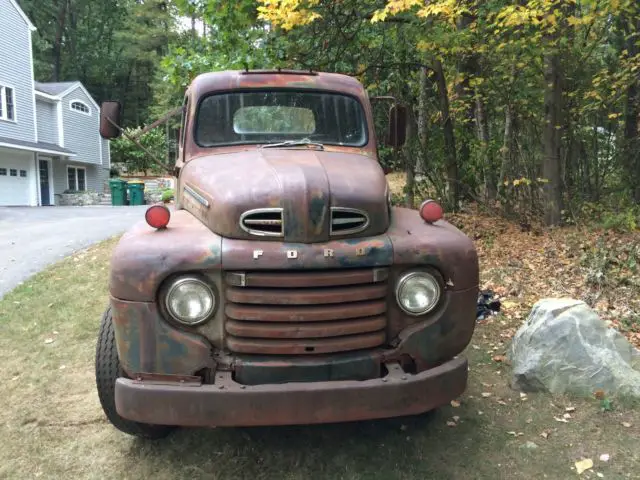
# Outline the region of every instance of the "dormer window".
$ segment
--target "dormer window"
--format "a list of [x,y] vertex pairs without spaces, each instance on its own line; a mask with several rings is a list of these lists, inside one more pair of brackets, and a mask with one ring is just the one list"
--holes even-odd
[[91,115],[91,110],[89,106],[85,103],[79,100],[72,100],[70,103],[70,109],[84,114],[87,115]]
[[0,85],[0,120],[16,121],[15,102],[15,98],[14,89],[11,87]]

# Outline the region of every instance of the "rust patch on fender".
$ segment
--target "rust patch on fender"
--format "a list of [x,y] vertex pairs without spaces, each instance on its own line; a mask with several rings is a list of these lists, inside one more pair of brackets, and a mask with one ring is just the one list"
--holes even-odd
[[199,271],[217,269],[221,267],[222,239],[211,231],[186,210],[173,211],[170,222],[166,229],[156,230],[141,222],[135,226],[123,236],[113,252],[111,263],[110,292],[115,299],[150,302],[154,300],[160,283],[168,276],[177,272]]
[[172,327],[163,319],[154,303],[130,302],[112,298],[111,302],[117,350],[121,365],[130,376],[140,373],[150,373],[180,375],[192,375],[199,370],[208,367],[213,367],[212,349],[208,342],[201,336]]

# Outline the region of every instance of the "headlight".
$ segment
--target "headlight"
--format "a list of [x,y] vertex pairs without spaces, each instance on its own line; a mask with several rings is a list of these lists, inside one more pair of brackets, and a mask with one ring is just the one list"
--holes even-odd
[[411,315],[422,315],[427,313],[435,307],[440,299],[441,289],[437,279],[432,275],[425,272],[411,272],[402,276],[397,284],[396,291],[396,298],[398,303],[402,310]]
[[182,277],[175,281],[169,288],[166,294],[165,303],[167,309],[171,316],[181,323],[192,326],[204,322],[210,317],[214,310],[216,305],[216,298],[211,288],[204,282],[196,277]]

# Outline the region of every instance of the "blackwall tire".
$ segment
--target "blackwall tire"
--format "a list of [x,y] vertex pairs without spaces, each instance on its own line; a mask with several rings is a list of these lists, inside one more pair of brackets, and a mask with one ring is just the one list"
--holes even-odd
[[168,426],[152,425],[131,421],[122,417],[117,413],[115,405],[115,387],[116,379],[125,375],[120,365],[117,353],[111,310],[110,306],[103,315],[96,348],[95,371],[97,388],[100,402],[105,415],[112,425],[124,433],[146,439],[159,439],[167,436],[175,428]]

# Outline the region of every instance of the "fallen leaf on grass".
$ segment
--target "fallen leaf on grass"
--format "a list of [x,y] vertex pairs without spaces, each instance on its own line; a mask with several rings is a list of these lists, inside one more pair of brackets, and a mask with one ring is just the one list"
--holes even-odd
[[449,427],[456,427],[457,425],[458,424],[452,421],[447,421],[446,424]]
[[530,418],[526,420],[527,425],[528,424],[532,423],[533,419]]
[[54,342],[54,339],[52,338],[48,338],[44,340],[45,345],[46,344],[50,344]]
[[504,406],[507,406],[507,403],[501,400],[497,400],[497,403]]
[[563,418],[568,419],[572,418],[570,414],[569,413],[565,413],[563,416]]
[[592,459],[588,458],[589,459],[585,459],[575,462],[575,464],[576,470],[578,474],[582,474],[585,471],[592,468],[593,467],[593,463]]
[[458,416],[453,416],[452,419],[453,421],[458,422],[460,419],[460,417]]
[[604,478],[604,475],[600,472],[596,472],[597,477],[600,478]]
[[482,392],[481,395],[482,397],[487,398],[491,396],[492,394],[489,392]]
[[461,403],[460,402],[455,400],[451,400],[450,405],[455,408],[459,408],[461,405]]
[[554,416],[554,419],[559,422],[565,423],[569,423],[565,418],[557,417]]
[[527,394],[523,392],[520,392],[520,398],[523,399],[527,398]]
[[482,411],[478,411],[477,413],[478,415],[482,415],[485,413]]
[[525,434],[522,432],[521,432],[510,431],[506,433],[515,437],[522,436]]
[[610,455],[608,454],[601,454],[599,458],[601,460],[599,461],[608,462],[610,458]]
[[602,390],[598,390],[594,392],[594,397],[599,400],[601,400],[605,398],[605,392]]
[[566,407],[565,410],[567,412],[575,412],[576,410],[576,408],[572,406],[568,406],[570,407]]
[[501,305],[504,309],[511,309],[518,306],[519,305],[518,303],[513,301],[506,300],[502,302]]
[[550,430],[545,430],[539,435],[542,437],[546,439],[548,438],[551,432]]
[[626,428],[630,428],[632,425],[631,423],[627,422],[622,422],[622,426]]
[[496,362],[500,363],[501,362],[506,362],[507,360],[506,356],[504,355],[496,355],[492,357],[493,361]]

